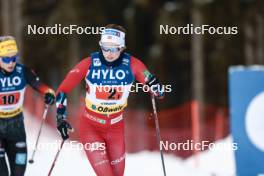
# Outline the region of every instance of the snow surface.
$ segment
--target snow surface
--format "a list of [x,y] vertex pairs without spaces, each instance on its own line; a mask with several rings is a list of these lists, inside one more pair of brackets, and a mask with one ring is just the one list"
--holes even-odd
[[[233,151],[229,149],[227,150],[204,151],[197,157],[191,157],[185,160],[184,160],[173,155],[166,154],[164,155],[167,174],[169,176],[235,176],[235,169]],[[60,142],[60,138],[57,132],[53,129],[45,125],[42,132],[39,149],[35,155],[35,162],[32,164],[28,164],[25,176],[47,176],[50,167],[58,148]],[[86,158],[84,151],[70,148],[69,141],[63,148],[60,154],[52,174],[54,176],[95,176],[94,172]],[[127,154],[126,163],[125,176],[162,176],[163,174],[159,152],[142,151],[142,152],[134,154]],[[32,117],[27,112],[25,115],[25,123],[26,127],[29,156],[30,160],[33,150],[38,130],[40,125],[40,121]],[[216,143],[218,143],[230,146],[232,142],[231,136],[227,138]],[[72,146],[77,147],[76,143]],[[48,148],[44,148],[45,144]]]

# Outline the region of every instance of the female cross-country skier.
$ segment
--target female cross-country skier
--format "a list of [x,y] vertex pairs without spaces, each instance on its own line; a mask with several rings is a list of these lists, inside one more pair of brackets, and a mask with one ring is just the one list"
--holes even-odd
[[153,94],[158,98],[162,98],[164,94],[164,90],[158,87],[160,84],[155,76],[151,74],[141,61],[128,53],[124,52],[125,46],[125,29],[121,26],[114,24],[108,24],[102,32],[99,44],[102,51],[92,53],[89,57],[85,58],[70,71],[57,90],[56,102],[57,110],[57,128],[64,140],[68,139],[68,130],[72,128],[66,119],[67,95],[75,86],[79,84],[81,80],[85,80],[86,84],[86,100],[85,98],[86,107],[80,121],[80,139],[84,147],[87,156],[97,176],[124,176],[125,158],[124,125],[123,118],[123,113],[124,109],[127,105],[127,100],[130,88],[135,80],[148,86]]
[[[23,103],[26,86],[28,84],[34,89],[44,96],[44,102],[48,105],[52,105],[55,101],[55,92],[50,88],[44,84],[40,82],[38,77],[34,71],[21,64],[16,62],[19,60],[18,51],[15,39],[11,36],[0,36],[0,176],[23,176],[25,172],[27,160],[27,147],[23,113]],[[5,158],[5,154],[7,156],[10,170],[10,174],[8,171],[8,165]]]

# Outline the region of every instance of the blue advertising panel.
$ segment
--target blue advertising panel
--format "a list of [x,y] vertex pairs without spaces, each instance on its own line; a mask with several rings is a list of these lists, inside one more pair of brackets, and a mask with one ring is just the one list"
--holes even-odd
[[259,66],[255,66],[247,67],[238,66],[236,67],[231,67],[229,70],[229,97],[231,121],[231,132],[233,137],[234,143],[237,143],[238,148],[235,152],[236,168],[236,172],[238,176],[264,176],[264,67]]

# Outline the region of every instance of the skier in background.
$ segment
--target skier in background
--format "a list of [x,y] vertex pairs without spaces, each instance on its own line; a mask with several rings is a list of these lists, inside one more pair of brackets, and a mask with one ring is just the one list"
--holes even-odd
[[[34,71],[21,64],[16,62],[19,60],[18,51],[15,39],[11,36],[0,36],[0,105],[0,176],[23,176],[25,172],[27,160],[27,147],[23,113],[23,103],[26,86],[28,84],[34,89],[41,94],[44,95],[44,100],[45,104],[50,105],[54,104],[55,98],[55,94],[53,90],[44,84],[40,82],[38,77]],[[5,159],[5,154],[8,159],[9,166],[11,173],[8,173],[8,167],[7,163]]]
[[123,118],[123,113],[124,109],[127,105],[127,100],[131,86],[135,80],[148,86],[156,97],[161,98],[164,96],[164,90],[160,88],[161,86],[157,78],[151,74],[141,61],[128,53],[124,52],[125,46],[125,29],[121,26],[114,24],[108,24],[105,28],[101,35],[101,39],[99,43],[101,51],[92,53],[90,56],[84,59],[73,68],[68,74],[57,90],[56,102],[57,110],[57,128],[64,140],[68,139],[68,130],[73,128],[67,121],[66,117],[67,101],[67,94],[82,80],[86,80],[86,108],[80,120],[80,139],[84,147],[87,156],[97,176],[124,176],[125,160],[124,123]]

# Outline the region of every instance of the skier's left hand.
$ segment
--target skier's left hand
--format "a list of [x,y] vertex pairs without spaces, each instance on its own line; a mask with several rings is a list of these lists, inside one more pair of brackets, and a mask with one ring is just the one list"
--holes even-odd
[[55,92],[51,89],[50,89],[45,93],[44,97],[44,101],[46,105],[50,105],[54,104],[55,100]]
[[157,78],[153,75],[151,75],[146,83],[150,88],[151,89],[151,93],[153,93],[155,97],[156,97],[160,99],[164,98],[164,90],[163,86],[162,86]]

